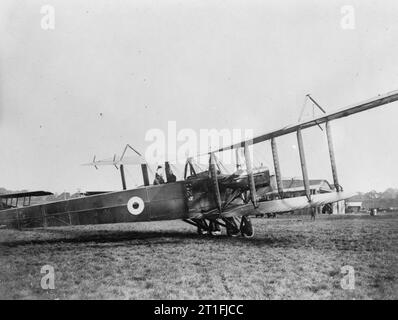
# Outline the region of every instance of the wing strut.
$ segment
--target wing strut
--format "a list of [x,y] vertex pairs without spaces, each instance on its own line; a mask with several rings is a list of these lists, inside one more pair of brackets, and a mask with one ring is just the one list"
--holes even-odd
[[122,163],[120,166],[120,170],[121,176],[122,186],[123,190],[126,190],[127,189],[126,184],[125,174],[124,170],[124,166]]
[[276,143],[275,138],[272,138],[271,141],[272,154],[273,158],[274,168],[277,186],[278,191],[280,198],[283,198],[283,187],[281,175],[279,159],[277,147]]
[[148,186],[150,185],[148,173],[148,168],[146,163],[142,163],[141,166],[143,178],[144,184],[144,186]]
[[239,157],[239,153],[240,149],[238,148],[235,149],[236,166],[236,170],[239,170],[241,166]]
[[220,213],[222,212],[222,204],[218,181],[217,174],[216,162],[214,153],[212,153],[211,152],[209,162],[210,160],[209,167],[209,168],[211,179],[213,183],[214,190],[216,203],[217,203],[217,207]]
[[257,208],[257,200],[255,184],[252,167],[251,159],[249,150],[247,144],[245,144],[244,149],[244,154],[246,163],[246,167],[248,176],[251,199],[254,207]]
[[309,202],[310,201],[311,201],[310,187],[309,183],[307,167],[305,157],[303,141],[301,130],[302,129],[298,128],[297,133],[297,139],[299,151],[299,153],[301,165],[303,180],[306,196]]
[[340,186],[339,184],[337,172],[336,163],[335,159],[333,143],[331,130],[329,121],[327,121],[326,124],[326,133],[328,145],[330,160],[333,178],[334,184],[337,192],[342,191]]

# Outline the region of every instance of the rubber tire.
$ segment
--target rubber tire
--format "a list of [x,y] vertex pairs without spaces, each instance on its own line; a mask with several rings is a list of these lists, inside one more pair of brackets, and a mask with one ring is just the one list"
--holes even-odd
[[252,238],[254,235],[254,229],[251,222],[250,218],[246,217],[242,217],[242,223],[240,229],[242,235],[246,238]]

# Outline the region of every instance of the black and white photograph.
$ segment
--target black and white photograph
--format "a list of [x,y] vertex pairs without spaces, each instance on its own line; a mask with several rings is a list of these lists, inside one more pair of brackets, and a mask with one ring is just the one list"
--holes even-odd
[[157,319],[177,319],[210,316],[252,318],[253,310],[244,302],[276,300],[397,300],[398,289],[398,1],[363,0],[41,0],[1,0],[0,11],[0,300],[133,300],[132,304],[152,300],[145,311]]

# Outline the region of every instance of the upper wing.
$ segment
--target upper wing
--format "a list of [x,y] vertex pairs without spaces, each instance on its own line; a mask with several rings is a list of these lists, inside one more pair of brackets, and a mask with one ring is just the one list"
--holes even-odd
[[342,108],[337,111],[322,115],[317,118],[307,121],[300,123],[287,126],[253,138],[253,139],[248,140],[215,150],[211,151],[219,152],[242,147],[246,145],[256,144],[270,139],[291,133],[295,132],[299,129],[304,129],[330,121],[344,117],[380,106],[393,102],[398,100],[398,91],[393,91],[359,103],[346,107]]
[[0,194],[0,198],[6,199],[13,198],[20,198],[32,196],[40,196],[53,195],[53,193],[46,191],[31,191],[29,192],[18,192],[14,193]]

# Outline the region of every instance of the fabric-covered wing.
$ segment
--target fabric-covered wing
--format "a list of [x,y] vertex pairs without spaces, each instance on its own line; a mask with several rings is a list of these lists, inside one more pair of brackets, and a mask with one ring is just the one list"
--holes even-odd
[[274,138],[295,132],[299,129],[303,129],[318,125],[329,121],[341,118],[387,104],[391,103],[398,100],[398,91],[393,91],[359,103],[342,108],[334,112],[322,115],[314,119],[296,124],[291,125],[263,134],[252,139],[221,148],[217,150],[211,150],[214,151],[219,152],[242,147],[249,145],[255,144],[266,141],[272,138]]
[[336,202],[347,199],[353,196],[353,193],[345,192],[330,192],[332,193],[317,194],[311,196],[311,202],[309,202],[306,196],[302,196],[298,197],[275,200],[260,202],[258,204],[258,208],[254,209],[252,203],[234,208],[221,214],[225,217],[241,216],[250,215],[269,213],[279,213],[286,212],[308,208],[321,206],[330,203]]

